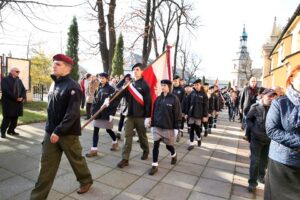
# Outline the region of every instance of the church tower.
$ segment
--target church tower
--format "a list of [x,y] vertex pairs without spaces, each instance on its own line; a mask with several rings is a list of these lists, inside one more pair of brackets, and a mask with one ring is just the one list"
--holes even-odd
[[236,54],[236,58],[234,59],[233,60],[233,68],[231,74],[232,75],[231,84],[232,86],[236,86],[240,89],[243,88],[248,81],[252,76],[252,61],[249,55],[249,53],[247,47],[247,43],[248,35],[246,31],[245,25],[244,25],[242,34],[240,37],[240,45],[239,50]]
[[271,65],[270,54],[272,50],[277,42],[281,33],[281,29],[279,25],[277,25],[276,18],[275,16],[272,29],[270,36],[262,48],[263,60],[264,58],[263,67],[263,77],[264,81],[263,82],[263,86],[266,87],[271,88],[273,84],[272,80],[271,71]]

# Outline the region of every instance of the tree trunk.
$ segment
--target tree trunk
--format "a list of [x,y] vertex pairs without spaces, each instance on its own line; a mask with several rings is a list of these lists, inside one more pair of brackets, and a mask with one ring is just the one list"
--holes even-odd
[[160,57],[159,56],[158,50],[157,39],[155,28],[154,26],[153,31],[153,41],[155,53],[156,58]]
[[107,45],[106,32],[106,23],[104,17],[103,0],[97,0],[98,16],[98,20],[99,26],[98,30],[99,36],[99,48],[101,55],[103,67],[103,70],[108,73],[109,69],[109,53]]
[[144,29],[144,33],[143,38],[144,36],[143,42],[142,59],[142,63],[144,67],[146,67],[148,60],[148,47],[149,31],[150,20],[151,4],[151,0],[147,0],[146,9],[146,13]]
[[173,75],[177,74],[176,73],[177,63],[177,54],[180,35],[180,31],[181,19],[182,13],[180,13],[177,19],[177,33],[175,46],[174,59],[174,64]]
[[112,70],[112,62],[114,54],[114,52],[116,44],[116,34],[114,24],[114,16],[116,4],[116,0],[111,0],[109,6],[109,14],[107,16],[109,32],[109,64],[108,73],[110,74]]

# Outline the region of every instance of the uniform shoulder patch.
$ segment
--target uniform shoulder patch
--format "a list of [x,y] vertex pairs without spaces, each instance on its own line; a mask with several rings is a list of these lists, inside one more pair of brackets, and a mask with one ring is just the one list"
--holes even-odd
[[71,95],[75,95],[76,94],[75,90],[71,90]]

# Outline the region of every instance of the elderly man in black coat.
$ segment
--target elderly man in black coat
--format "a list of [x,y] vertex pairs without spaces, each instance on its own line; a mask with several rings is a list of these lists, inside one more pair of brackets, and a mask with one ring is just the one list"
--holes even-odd
[[1,137],[4,138],[6,137],[6,129],[8,134],[13,135],[20,135],[14,131],[17,125],[18,117],[23,115],[23,103],[26,98],[26,91],[24,86],[22,82],[19,78],[19,76],[20,70],[15,67],[10,70],[10,72],[8,76],[3,78],[1,82],[2,96],[2,106],[3,118],[1,126]]

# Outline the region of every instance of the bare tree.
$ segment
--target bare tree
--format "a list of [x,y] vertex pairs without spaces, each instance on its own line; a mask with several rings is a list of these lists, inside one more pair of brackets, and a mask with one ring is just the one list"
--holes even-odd
[[191,55],[191,60],[190,65],[186,68],[187,78],[188,76],[187,83],[190,84],[191,80],[196,79],[197,77],[196,72],[200,69],[200,65],[202,61],[199,57],[194,54]]
[[179,43],[180,39],[181,31],[181,26],[184,25],[187,30],[192,34],[194,29],[198,28],[199,26],[200,21],[199,20],[199,16],[194,17],[193,18],[191,13],[192,11],[194,6],[186,1],[187,0],[181,0],[180,4],[176,3],[176,1],[172,1],[177,5],[178,9],[176,20],[177,24],[177,32],[175,45],[174,62],[173,74],[176,74],[177,64],[177,56]]
[[[90,13],[90,15],[92,19],[90,20],[94,20],[97,19],[98,25],[98,35],[99,39],[97,43],[96,44],[90,43],[87,39],[86,42],[92,48],[99,48],[99,50],[101,57],[103,68],[103,70],[109,74],[111,73],[112,67],[112,61],[116,44],[116,39],[115,18],[116,0],[111,0],[107,3],[103,0],[87,0],[88,3],[94,12],[95,13]],[[108,6],[108,12],[106,16],[106,21],[105,18],[105,6]],[[108,34],[107,33],[108,30]],[[108,35],[108,39],[107,38]]]
[[184,78],[185,78],[185,74],[186,68],[189,64],[190,56],[190,52],[188,50],[186,44],[183,48],[183,43],[181,43],[179,51],[181,53],[180,58],[180,63],[182,67],[182,72],[181,77]]
[[38,5],[40,8],[45,7],[52,7],[56,8],[67,7],[74,7],[83,5],[85,3],[67,5],[65,4],[56,4],[38,1],[30,0],[1,0],[0,3],[0,25],[3,29],[3,23],[4,19],[3,15],[3,11],[7,10],[11,10],[14,14],[23,16],[32,26],[41,31],[48,32],[52,32],[48,30],[45,30],[36,25],[35,20],[39,20],[47,22],[47,20],[41,16],[37,16],[35,12]]

